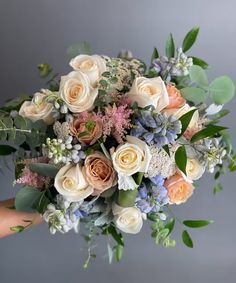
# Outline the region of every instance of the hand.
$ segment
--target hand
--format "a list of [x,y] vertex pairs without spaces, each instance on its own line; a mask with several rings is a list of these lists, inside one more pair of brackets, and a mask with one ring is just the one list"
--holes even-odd
[[14,203],[14,199],[4,201],[0,202],[0,238],[2,238],[10,235],[16,233],[9,228],[20,225],[21,226],[28,227],[30,222],[25,222],[22,220],[32,221],[32,223],[30,226],[39,224],[43,222],[43,220],[40,214],[36,213],[30,213],[17,211],[13,209]]

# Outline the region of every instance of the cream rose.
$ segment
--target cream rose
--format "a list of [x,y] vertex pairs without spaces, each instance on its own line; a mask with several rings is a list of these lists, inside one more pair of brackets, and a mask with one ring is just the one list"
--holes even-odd
[[55,185],[56,190],[68,200],[74,202],[79,201],[84,199],[93,193],[94,189],[88,184],[83,174],[80,166],[78,165],[66,165],[60,169],[55,178],[54,187]]
[[79,113],[85,111],[91,110],[93,107],[94,100],[96,99],[98,92],[98,90],[93,88],[90,83],[88,76],[79,71],[73,71],[68,74],[69,75],[63,76],[61,78],[60,88],[59,91],[59,95],[64,101],[71,112],[75,113]]
[[205,171],[205,167],[200,163],[198,159],[194,158],[189,158],[187,159],[186,172],[186,176],[188,180],[192,181],[197,180],[201,178]]
[[142,227],[143,223],[142,214],[138,208],[134,207],[121,207],[116,204],[113,204],[112,210],[114,215],[114,222],[117,227],[117,228],[126,233],[135,234],[139,233]]
[[169,98],[167,90],[164,81],[159,77],[155,78],[137,77],[134,81],[132,86],[127,96],[132,102],[137,102],[139,107],[143,107],[143,108],[150,105],[153,105],[157,111],[160,111],[166,107],[169,103]]
[[151,156],[150,150],[147,144],[139,139],[135,137],[131,136],[127,136],[127,141],[125,144],[118,146],[116,150],[112,155],[113,166],[118,173],[119,174],[127,175],[130,176],[138,172],[147,172],[149,164],[150,164]]
[[54,120],[53,115],[53,105],[50,103],[48,103],[44,100],[45,96],[44,94],[37,92],[39,93],[35,93],[33,98],[32,101],[26,101],[22,104],[18,114],[29,119],[34,122],[39,121],[37,120],[42,120],[48,125],[49,125],[53,124]]
[[[168,115],[174,114],[178,119],[179,118],[183,115],[192,110],[196,108],[194,107],[190,107],[187,103],[182,106],[183,107],[177,108],[165,109],[164,112]],[[188,126],[188,128],[195,128],[198,124],[199,118],[199,114],[198,110],[196,110],[193,115],[191,120]]]
[[79,71],[87,75],[92,85],[95,86],[98,81],[100,78],[102,73],[106,71],[106,63],[104,59],[101,56],[97,55],[91,55],[93,56],[87,55],[78,55],[70,61],[70,65],[74,70]]

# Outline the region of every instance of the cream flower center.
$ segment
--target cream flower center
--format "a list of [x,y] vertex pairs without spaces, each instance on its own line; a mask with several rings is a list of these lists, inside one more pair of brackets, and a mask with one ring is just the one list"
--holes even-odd
[[64,189],[68,191],[72,191],[76,190],[77,183],[76,183],[75,179],[74,179],[70,177],[64,177],[62,183],[63,190]]

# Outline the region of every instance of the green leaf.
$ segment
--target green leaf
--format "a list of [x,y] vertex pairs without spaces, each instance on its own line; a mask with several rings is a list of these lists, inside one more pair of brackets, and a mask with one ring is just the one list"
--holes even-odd
[[159,58],[159,54],[157,49],[158,48],[154,47],[151,59],[151,65],[153,61],[153,60]]
[[197,84],[197,85],[205,87],[209,85],[208,79],[206,73],[200,66],[194,65],[190,68],[189,72],[190,78],[192,82]]
[[16,128],[24,130],[30,129],[28,127],[27,119],[19,115],[17,115],[14,119],[14,123],[16,127]]
[[174,228],[175,224],[175,220],[173,217],[167,224],[166,222],[165,228],[169,230],[168,236],[169,235],[170,235]]
[[129,190],[125,191],[123,190],[119,190],[118,197],[118,205],[122,206],[123,207],[130,207],[134,206],[138,191],[136,190],[138,189],[133,189],[135,190]]
[[209,67],[208,63],[201,59],[196,57],[191,56],[192,60],[193,60],[193,64],[196,65],[197,65],[203,68],[203,69],[207,69]]
[[111,234],[111,235],[115,241],[116,241],[118,245],[124,246],[124,242],[122,234],[117,232],[116,228],[114,226],[110,225],[107,229],[108,233]]
[[182,222],[184,223],[183,224],[188,227],[193,228],[198,228],[206,226],[212,223],[213,223],[213,221],[203,220],[186,220]]
[[159,219],[159,215],[157,213],[153,212],[149,213],[148,212],[147,217],[148,219],[155,222]]
[[124,246],[122,245],[117,245],[115,248],[115,253],[117,262],[119,262],[122,258]]
[[167,39],[166,44],[165,50],[166,52],[166,56],[169,58],[171,58],[175,56],[175,46],[173,37],[171,33],[170,33]]
[[223,130],[228,129],[225,127],[214,125],[208,125],[207,127],[203,129],[198,132],[192,137],[190,141],[193,143],[208,137],[211,137]]
[[75,57],[81,54],[86,54],[90,55],[91,53],[91,48],[89,43],[87,42],[80,42],[82,43],[78,43],[71,46],[67,49],[67,56],[68,54],[69,58],[71,58]]
[[194,103],[195,104],[199,104],[205,102],[207,98],[207,92],[202,89],[195,87],[185,87],[180,90],[181,94],[185,99]]
[[185,52],[189,50],[195,42],[197,38],[199,31],[199,27],[195,27],[189,31],[186,35],[183,41],[182,46],[183,52]]
[[189,233],[185,230],[184,230],[182,234],[182,238],[183,242],[187,247],[192,248],[193,248],[193,242]]
[[17,194],[16,193],[15,204],[16,210],[20,211],[31,212],[35,212],[37,209],[38,204],[40,199],[42,195],[42,193],[40,190],[33,187],[28,186],[24,186],[26,187],[21,188]]
[[10,227],[10,230],[14,232],[19,233],[23,231],[24,231],[25,227],[20,225],[18,225],[16,226]]
[[0,145],[0,156],[3,156],[10,155],[15,152],[16,152],[16,148],[13,147],[8,145]]
[[38,163],[33,163],[29,165],[29,169],[33,172],[40,174],[38,175],[47,176],[53,178],[55,177],[59,170],[56,166],[50,164]]
[[197,109],[192,109],[194,110],[191,110],[180,117],[179,119],[182,125],[181,133],[180,133],[179,137],[182,136],[188,127],[189,123],[190,123],[192,118],[194,114]]
[[222,76],[215,79],[210,83],[209,88],[210,93],[214,103],[219,104],[225,104],[229,102],[234,96],[235,92],[235,87],[234,83],[229,77],[225,76]]
[[215,194],[223,190],[222,184],[219,182],[217,182],[214,187],[213,192]]
[[42,64],[40,64],[37,66],[39,73],[40,77],[42,78],[46,78],[52,71],[52,69],[50,65],[46,63]]
[[169,157],[170,155],[170,150],[168,144],[167,144],[163,146],[163,148],[168,155]]
[[175,161],[178,168],[186,175],[187,156],[186,150],[184,145],[183,145],[179,147],[175,153]]

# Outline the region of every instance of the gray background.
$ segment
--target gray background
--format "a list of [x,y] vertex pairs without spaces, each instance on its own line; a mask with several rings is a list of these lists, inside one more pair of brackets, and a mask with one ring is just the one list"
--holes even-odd
[[[116,1],[112,0],[87,1],[75,0],[0,0],[0,87],[1,103],[7,98],[15,97],[20,93],[32,93],[42,87],[42,81],[37,77],[36,64],[48,61],[58,72],[65,73],[69,70],[66,48],[72,44],[84,40],[91,42],[95,52],[111,55],[116,55],[121,48],[128,48],[133,51],[134,55],[148,62],[152,49],[155,45],[162,51],[168,32],[172,31],[176,40],[180,44],[184,35],[192,26],[201,25],[201,31],[198,42],[191,51],[194,55],[201,57],[208,61],[212,67],[209,71],[210,77],[225,74],[229,75],[236,81],[235,69],[236,61],[236,30],[235,1],[231,0],[220,1],[202,0],[195,1],[123,0]],[[106,248],[104,239],[99,240],[98,258],[89,270],[84,271],[81,266],[86,254],[83,249],[84,243],[76,234],[50,236],[45,224],[19,235],[0,240],[0,283],[20,282],[24,283],[55,282],[59,283],[86,282],[159,282],[163,283],[200,282],[230,283],[236,281],[235,206],[236,195],[234,174],[224,177],[224,191],[214,197],[212,193],[212,182],[209,175],[205,177],[189,202],[183,206],[174,208],[179,218],[199,218],[214,219],[215,223],[209,227],[191,231],[195,244],[195,249],[188,249],[181,244],[179,227],[176,232],[177,244],[176,249],[164,249],[155,245],[150,238],[148,224],[140,234],[126,237],[127,245],[123,262],[109,266],[102,257]],[[0,199],[14,196],[16,189],[11,187],[13,176],[6,171],[6,176],[1,176]],[[232,112],[224,121],[229,124],[235,141],[236,133],[235,117],[236,99],[228,107]]]

